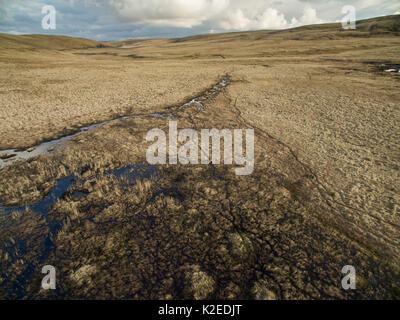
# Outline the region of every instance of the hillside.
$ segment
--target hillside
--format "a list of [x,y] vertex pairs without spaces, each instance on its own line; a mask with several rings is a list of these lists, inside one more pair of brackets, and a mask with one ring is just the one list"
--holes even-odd
[[[343,30],[341,23],[333,23],[304,26],[290,29],[280,30],[267,30],[210,34],[197,35],[181,38],[175,38],[167,40],[171,43],[199,42],[204,41],[219,41],[248,40],[311,40],[338,39],[356,37],[363,37],[365,38],[379,36],[400,36],[400,15],[379,17],[357,21],[357,30]],[[156,41],[164,41],[161,39],[148,40],[142,39],[129,39],[110,43],[114,46],[123,47],[140,45],[145,42]]]
[[0,49],[47,49],[52,50],[75,49],[80,49],[85,48],[94,47],[100,44],[99,42],[92,40],[85,39],[81,38],[75,38],[64,36],[42,35],[12,35],[8,34],[0,33]]
[[279,30],[267,30],[198,35],[181,38],[163,39],[129,39],[104,43],[93,40],[81,38],[74,38],[66,36],[44,35],[13,35],[0,33],[0,49],[38,49],[59,50],[101,48],[108,46],[124,49],[146,47],[155,44],[165,45],[184,44],[195,44],[203,42],[225,43],[230,42],[234,42],[242,40],[247,41],[274,40],[339,40],[345,38],[367,38],[379,36],[389,37],[400,36],[400,15],[380,17],[357,21],[357,30],[343,30],[340,23],[334,23],[305,26],[291,29]]

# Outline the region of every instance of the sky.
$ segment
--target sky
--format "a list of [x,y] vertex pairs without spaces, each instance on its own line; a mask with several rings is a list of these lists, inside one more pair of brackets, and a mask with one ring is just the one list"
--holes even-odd
[[[138,38],[180,37],[198,34],[267,29],[284,29],[305,25],[341,21],[346,14],[342,12],[342,8],[347,5],[354,6],[357,19],[362,19],[395,14],[400,14],[400,0],[237,0],[0,0],[0,32],[15,34],[54,34],[93,39],[102,41]],[[56,12],[55,17],[55,30],[42,28],[42,21],[49,11],[42,12],[42,8],[47,5],[53,6]]]

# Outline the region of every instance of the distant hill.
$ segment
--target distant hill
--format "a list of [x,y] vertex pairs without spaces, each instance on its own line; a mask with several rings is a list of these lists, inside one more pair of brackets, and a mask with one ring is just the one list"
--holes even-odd
[[0,49],[25,49],[29,50],[36,49],[61,50],[66,49],[80,49],[99,46],[103,45],[102,43],[97,41],[80,38],[74,38],[65,36],[47,35],[12,35],[8,34],[0,33]]
[[390,16],[386,16],[357,21],[357,30],[343,30],[341,23],[335,23],[312,25],[299,27],[290,29],[278,30],[266,30],[242,32],[237,32],[217,34],[212,34],[198,35],[182,38],[170,39],[173,43],[212,40],[228,41],[233,39],[240,40],[265,40],[270,39],[293,40],[309,40],[332,39],[338,39],[346,37],[363,37],[386,36],[400,36],[400,15],[394,15]]
[[[108,45],[113,46],[108,51],[116,55],[131,58],[163,59],[174,58],[197,59],[221,59],[259,57],[278,57],[323,55],[336,54],[350,50],[378,50],[384,41],[386,46],[394,46],[392,51],[396,52],[396,45],[400,38],[400,14],[357,21],[357,30],[344,30],[341,23],[334,23],[304,26],[285,30],[266,30],[196,35],[182,38],[162,39],[130,39],[121,41],[109,42]],[[296,43],[299,39],[302,43]]]
[[120,41],[106,42],[101,42],[80,38],[74,38],[65,36],[43,35],[13,35],[0,33],[0,49],[34,50],[38,49],[59,50],[76,49],[114,47],[136,47],[150,45],[157,42],[161,44],[172,43],[176,44],[189,42],[193,43],[205,41],[218,43],[245,40],[255,41],[260,40],[323,40],[349,38],[354,37],[359,38],[400,36],[400,15],[389,16],[381,17],[357,21],[357,30],[344,30],[340,23],[334,23],[304,26],[292,29],[278,30],[267,30],[213,34],[196,35],[183,38],[163,39],[129,39]]

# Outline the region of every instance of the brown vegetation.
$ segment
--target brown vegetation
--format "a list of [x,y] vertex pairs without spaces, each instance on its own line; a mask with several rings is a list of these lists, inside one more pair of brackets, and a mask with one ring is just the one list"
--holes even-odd
[[[34,51],[28,57],[10,49],[0,51],[0,61],[9,72],[4,74],[1,101],[9,104],[0,115],[3,147],[29,146],[44,139],[61,134],[62,126],[72,127],[120,114],[175,110],[175,106],[212,85],[228,71],[232,84],[205,102],[204,112],[194,105],[176,112],[179,127],[196,129],[255,128],[255,171],[251,176],[237,177],[233,166],[211,165],[185,166],[160,166],[156,176],[134,180],[106,172],[125,165],[145,162],[147,131],[155,127],[168,131],[168,120],[147,117],[112,122],[76,137],[50,154],[14,164],[0,171],[0,201],[8,205],[35,203],[49,192],[56,180],[74,173],[77,182],[42,216],[29,210],[0,215],[0,297],[4,298],[249,299],[399,299],[400,225],[398,174],[400,156],[399,107],[399,75],[378,70],[372,62],[398,64],[399,37],[396,30],[389,30],[398,17],[361,22],[359,32],[343,34],[336,26],[315,26],[280,32],[265,31],[184,38],[113,42],[112,47],[46,52],[39,59]],[[41,267],[47,263],[58,270],[57,291],[40,291]],[[353,264],[357,269],[358,291],[344,291],[341,287],[341,268]],[[45,102],[51,97],[59,99],[59,109]],[[42,113],[28,108],[39,103]],[[26,81],[27,74],[40,77]],[[79,91],[89,80],[87,91]]]

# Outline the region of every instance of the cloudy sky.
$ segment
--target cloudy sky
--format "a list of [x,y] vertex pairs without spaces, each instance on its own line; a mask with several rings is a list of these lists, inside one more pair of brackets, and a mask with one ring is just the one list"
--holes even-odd
[[[310,24],[339,21],[343,18],[342,8],[346,5],[351,5],[355,7],[358,19],[395,14],[400,14],[400,0],[394,0],[0,0],[0,32],[16,34],[59,34],[101,40],[115,40],[131,38],[156,37],[177,37],[203,33],[267,29],[281,29]],[[42,13],[42,8],[46,5],[52,5],[56,10],[56,30],[43,30],[42,25],[42,19],[47,15]]]

